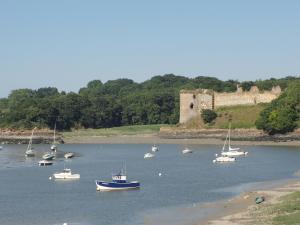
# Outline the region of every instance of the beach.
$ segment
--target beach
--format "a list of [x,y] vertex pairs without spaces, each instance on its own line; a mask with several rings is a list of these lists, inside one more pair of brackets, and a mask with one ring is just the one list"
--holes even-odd
[[[126,135],[104,136],[77,136],[75,135],[71,137],[63,137],[64,143],[75,144],[171,144],[192,145],[202,144],[213,145],[223,145],[224,140],[215,138],[163,138],[158,135],[154,134],[147,134],[145,135]],[[300,146],[300,140],[282,141],[238,141],[233,140],[231,143],[234,145],[257,146],[257,145],[270,146]]]
[[[207,207],[218,209],[217,212],[199,223],[198,225],[239,225],[262,224],[273,224],[272,219],[281,214],[277,207],[283,202],[285,197],[297,191],[300,191],[300,180],[297,179],[278,184],[273,185],[273,187],[263,188],[260,190],[251,191],[243,193],[240,195],[231,199],[222,201],[215,203],[207,204]],[[255,198],[258,196],[264,196],[265,201],[259,204],[255,204]]]

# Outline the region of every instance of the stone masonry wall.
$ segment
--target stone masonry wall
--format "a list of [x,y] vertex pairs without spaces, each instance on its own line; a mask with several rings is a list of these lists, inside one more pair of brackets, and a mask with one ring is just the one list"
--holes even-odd
[[257,87],[253,86],[250,91],[244,91],[243,92],[241,88],[237,88],[237,91],[233,93],[220,93],[205,89],[189,90],[181,90],[180,95],[180,123],[184,123],[196,116],[200,114],[203,109],[213,109],[224,106],[243,105],[254,105],[260,103],[266,103],[270,102],[275,99],[281,94],[281,90],[279,86],[275,87],[270,91],[260,92]]

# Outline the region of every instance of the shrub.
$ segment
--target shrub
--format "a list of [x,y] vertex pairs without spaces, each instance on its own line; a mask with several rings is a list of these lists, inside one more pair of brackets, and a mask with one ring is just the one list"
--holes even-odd
[[205,124],[206,123],[210,123],[214,120],[216,119],[217,115],[217,113],[212,110],[208,109],[204,109],[203,111],[202,109],[202,113],[201,116]]

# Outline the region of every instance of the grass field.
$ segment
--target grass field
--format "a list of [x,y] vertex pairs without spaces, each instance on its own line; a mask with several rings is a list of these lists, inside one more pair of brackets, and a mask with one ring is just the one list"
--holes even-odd
[[300,192],[298,191],[282,198],[282,202],[276,205],[272,211],[277,213],[276,215],[273,219],[273,223],[271,224],[280,225],[291,225],[300,224]]
[[62,133],[64,137],[85,136],[107,136],[128,135],[134,135],[139,134],[143,135],[150,134],[156,134],[158,133],[161,126],[164,126],[161,124],[156,124],[154,125],[140,125],[126,126],[110,128],[94,129],[85,129],[73,130],[69,132],[64,132]]
[[216,111],[218,115],[217,119],[216,119],[214,124],[210,126],[216,128],[223,128],[223,129],[228,127],[228,121],[231,119],[232,128],[255,128],[255,122],[258,118],[261,111],[265,108],[265,104],[259,104],[257,105],[239,106],[235,106],[218,108]]
[[230,119],[232,128],[255,128],[255,122],[258,118],[261,111],[265,108],[265,104],[259,104],[257,105],[249,105],[237,106],[223,107],[216,109],[216,114],[217,112],[218,116],[211,124],[204,124],[201,118],[201,116],[199,116],[187,122],[186,127],[189,128],[206,128],[227,129],[229,124]]

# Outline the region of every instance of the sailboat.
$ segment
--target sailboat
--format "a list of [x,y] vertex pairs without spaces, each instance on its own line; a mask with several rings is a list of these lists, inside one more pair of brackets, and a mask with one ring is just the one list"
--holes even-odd
[[28,144],[27,149],[25,153],[26,158],[27,157],[31,157],[35,156],[35,154],[32,148],[32,141],[34,130],[37,128],[35,127],[32,131],[30,139]]
[[222,163],[231,162],[235,162],[236,160],[236,158],[226,155],[222,154],[226,151],[224,151],[226,146],[227,140],[229,137],[229,133],[228,131],[226,138],[221,152],[221,156],[218,156],[218,154],[214,155],[216,156],[216,159],[213,160],[213,163],[219,162]]
[[[232,148],[231,145],[231,141],[230,137],[231,131],[231,124],[229,124],[229,127],[227,136],[224,143],[221,155],[224,156],[243,156],[248,154],[249,153],[245,151],[241,151],[240,148]],[[228,151],[225,151],[226,144],[227,142],[227,138],[228,140]]]
[[53,144],[52,144],[50,148],[51,148],[52,151],[56,152],[57,151],[57,147],[55,143],[56,143],[55,137],[56,139],[55,133],[56,135],[55,131],[56,133],[56,124],[55,122],[54,129]]

